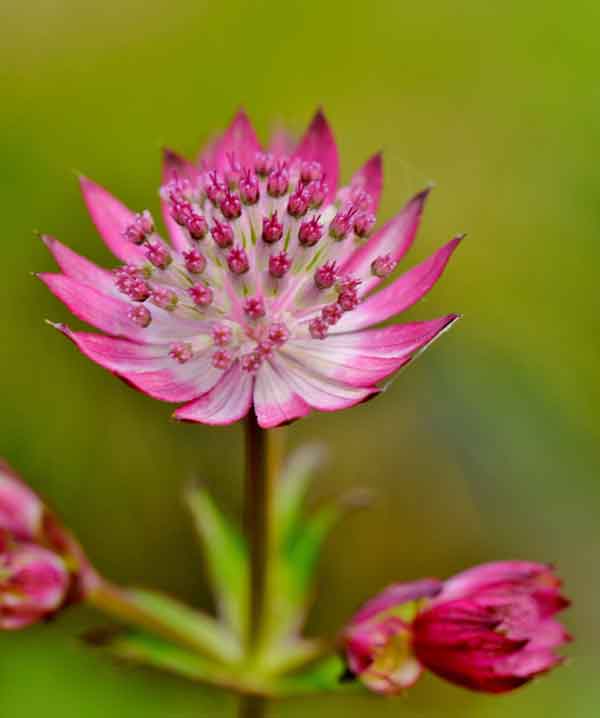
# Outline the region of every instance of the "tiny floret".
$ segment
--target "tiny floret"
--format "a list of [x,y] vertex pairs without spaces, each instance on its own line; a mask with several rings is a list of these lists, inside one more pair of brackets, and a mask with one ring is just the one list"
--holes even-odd
[[193,356],[193,351],[191,345],[188,343],[183,342],[179,342],[172,345],[169,351],[169,356],[181,364],[184,364],[190,360]]
[[194,303],[199,307],[208,307],[213,301],[214,293],[211,287],[202,282],[198,282],[188,290],[188,292]]

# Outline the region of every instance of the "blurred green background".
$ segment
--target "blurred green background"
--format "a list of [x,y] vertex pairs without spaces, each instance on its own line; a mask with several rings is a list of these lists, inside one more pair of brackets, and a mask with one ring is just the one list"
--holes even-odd
[[[288,429],[290,447],[316,436],[329,442],[332,460],[315,489],[315,500],[357,485],[372,488],[378,497],[370,511],[351,517],[329,544],[321,567],[319,604],[311,619],[312,630],[334,631],[367,596],[391,581],[452,573],[475,562],[515,557],[555,561],[575,602],[566,620],[577,637],[566,668],[502,699],[472,694],[427,676],[403,699],[325,697],[274,704],[271,717],[321,716],[496,717],[597,716],[600,705],[598,663],[600,574],[597,570],[600,508],[598,275],[600,224],[600,91],[598,81],[599,6],[597,2],[442,0],[356,2],[210,2],[33,0],[30,4],[5,1],[0,7],[0,147],[3,213],[2,360],[0,452],[52,502],[79,535],[98,567],[112,578],[165,588],[203,607],[211,605],[179,489],[190,476],[202,476],[232,514],[240,512],[241,431],[170,423],[169,407],[139,395],[90,362],[42,320],[70,320],[68,313],[29,273],[54,267],[33,229],[52,233],[81,253],[108,264],[110,260],[85,213],[72,170],[84,171],[135,208],[157,210],[160,148],[164,143],[190,155],[243,104],[264,138],[278,119],[300,132],[318,104],[324,105],[339,140],[345,178],[374,150],[384,149],[386,181],[381,217],[388,217],[429,180],[437,181],[410,264],[426,256],[457,230],[470,233],[440,285],[409,316],[425,318],[460,310],[466,318],[395,382],[384,398],[336,415],[315,415]],[[22,718],[44,715],[184,718],[234,715],[234,701],[218,692],[148,671],[121,666],[78,643],[80,631],[103,620],[90,610],[77,607],[51,626],[0,637],[0,715]]]

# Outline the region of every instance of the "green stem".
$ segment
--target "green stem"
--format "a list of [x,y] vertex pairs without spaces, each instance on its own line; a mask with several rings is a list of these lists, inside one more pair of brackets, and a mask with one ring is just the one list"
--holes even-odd
[[[253,412],[246,418],[246,474],[244,498],[244,522],[250,557],[250,598],[247,643],[247,654],[251,662],[259,656],[262,648],[264,625],[269,608],[268,601],[269,563],[274,549],[275,501],[276,482],[279,469],[279,456],[273,432],[268,432],[260,428]],[[240,718],[261,718],[265,711],[265,701],[254,697],[243,697],[240,706]]]

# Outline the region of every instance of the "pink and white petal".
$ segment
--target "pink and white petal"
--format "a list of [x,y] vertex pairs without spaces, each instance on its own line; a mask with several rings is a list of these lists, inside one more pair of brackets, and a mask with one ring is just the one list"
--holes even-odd
[[293,392],[290,386],[271,364],[269,361],[263,363],[257,374],[254,389],[254,407],[259,425],[263,428],[271,428],[288,423],[296,419],[307,415],[311,409],[298,395]]
[[93,326],[115,336],[123,336],[142,343],[166,343],[207,332],[210,328],[210,323],[206,322],[177,318],[156,307],[151,306],[152,322],[144,328],[138,326],[129,318],[128,313],[132,305],[119,298],[108,296],[89,286],[62,274],[41,273],[37,275],[46,285],[70,310],[76,317]]
[[168,355],[168,348],[164,345],[141,344],[132,341],[94,333],[72,331],[66,324],[52,324],[55,328],[61,332],[75,344],[83,354],[106,369],[115,373],[136,372],[146,372],[166,368],[173,361]]
[[[348,333],[328,336],[325,342],[335,352],[346,352],[350,354],[359,354],[366,357],[391,358],[400,358],[415,351],[427,345],[452,326],[462,316],[457,314],[450,314],[445,316],[431,320],[414,322],[394,325],[377,329],[369,329]],[[310,342],[315,340],[306,340],[306,343]]]
[[350,186],[354,188],[359,188],[368,193],[373,202],[372,210],[375,214],[378,209],[382,190],[383,180],[382,155],[380,152],[370,158],[359,171],[355,173],[350,182]]
[[[177,179],[188,179],[193,185],[199,180],[199,173],[196,167],[192,163],[168,148],[163,148],[163,168],[162,177],[163,185]],[[177,251],[182,252],[190,248],[191,243],[185,230],[172,218],[168,202],[161,199],[161,209],[164,223],[167,229],[170,240]]]
[[364,280],[359,289],[361,295],[363,296],[376,287],[382,280],[371,273],[371,264],[376,258],[389,254],[395,262],[399,262],[405,255],[413,244],[420,222],[425,202],[430,190],[426,189],[418,194],[409,201],[397,216],[390,220],[365,243],[352,253],[341,269],[341,273],[356,275]]
[[222,377],[222,370],[215,369],[212,365],[211,358],[209,355],[192,359],[183,366],[172,360],[170,368],[148,372],[131,372],[119,373],[120,377],[135,388],[153,398],[167,402],[175,403],[192,401],[212,390]]
[[117,294],[112,273],[81,256],[54,238],[45,235],[41,238],[64,274],[74,279],[91,286],[107,294]]
[[353,331],[382,322],[400,313],[413,305],[429,292],[441,276],[449,260],[463,237],[456,237],[430,257],[401,276],[392,283],[380,291],[369,297],[354,310],[344,314],[340,321],[331,330],[332,334]]
[[374,386],[366,387],[354,387],[329,379],[298,362],[293,353],[282,349],[277,356],[271,360],[282,378],[300,398],[313,408],[323,411],[334,411],[352,406],[361,403],[373,395],[379,393],[380,389]]
[[261,147],[254,129],[248,117],[244,111],[240,110],[235,116],[224,134],[216,141],[212,156],[212,160],[218,171],[222,172],[230,167],[229,156],[233,155],[235,160],[245,167],[253,167],[256,153],[260,151]]
[[[308,339],[289,342],[289,348],[303,363],[312,367],[314,371],[331,379],[353,386],[370,386],[383,380],[403,367],[415,358],[453,324],[458,319],[456,314],[441,319],[391,327],[380,330],[365,331],[329,337],[323,342]],[[377,336],[370,337],[371,332]]]
[[122,233],[135,220],[135,214],[103,188],[86,177],[80,176],[80,183],[82,194],[93,222],[106,245],[115,256],[124,262],[134,264],[146,261],[142,249],[124,238]]
[[201,423],[212,425],[227,425],[239,420],[246,415],[251,406],[254,377],[249,373],[242,370],[240,362],[236,361],[232,367],[225,373],[217,384],[207,393],[195,400],[181,407],[174,412],[173,417],[177,420]]
[[319,109],[315,115],[294,153],[293,159],[319,162],[323,168],[329,192],[325,200],[325,205],[334,199],[336,193],[339,176],[339,158],[335,138],[322,110]]
[[137,344],[132,341],[83,332],[73,332],[65,325],[57,325],[58,329],[71,339],[86,356],[106,369],[118,375],[140,391],[154,398],[169,402],[178,402],[189,401],[209,391],[222,376],[222,372],[212,367],[211,356],[207,352],[182,365],[170,358],[166,345],[151,345]]

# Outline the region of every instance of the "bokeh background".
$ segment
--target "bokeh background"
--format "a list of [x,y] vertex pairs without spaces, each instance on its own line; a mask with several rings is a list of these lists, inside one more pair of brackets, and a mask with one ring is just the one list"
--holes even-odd
[[[313,630],[335,630],[366,597],[393,580],[449,574],[475,562],[510,556],[555,561],[575,602],[566,620],[577,638],[565,668],[502,699],[472,694],[427,676],[403,699],[325,697],[277,703],[271,717],[328,716],[495,718],[499,716],[597,716],[600,708],[599,651],[600,427],[598,297],[600,218],[600,102],[597,2],[440,0],[419,3],[390,0],[327,2],[112,0],[96,3],[69,0],[4,1],[0,7],[0,150],[2,183],[0,452],[60,509],[102,571],[115,579],[165,588],[205,608],[211,604],[179,489],[190,476],[202,476],[232,515],[240,512],[242,430],[177,425],[169,421],[169,407],[143,397],[88,361],[42,320],[67,320],[68,313],[29,273],[54,267],[34,230],[52,233],[85,255],[111,262],[85,213],[73,171],[84,171],[135,208],[156,210],[160,147],[166,144],[190,155],[243,104],[263,137],[280,120],[299,133],[317,105],[323,104],[338,136],[345,178],[375,149],[384,149],[386,181],[381,217],[387,217],[430,179],[436,182],[418,242],[406,266],[423,258],[458,230],[470,233],[438,288],[409,315],[424,319],[450,311],[462,311],[466,318],[392,385],[384,398],[336,415],[315,415],[288,429],[290,447],[317,436],[328,442],[332,460],[313,491],[315,500],[357,485],[371,488],[377,496],[371,509],[350,518],[328,545],[320,573],[320,601],[310,620]],[[118,665],[77,641],[82,629],[103,621],[89,609],[75,608],[51,626],[0,637],[0,716],[32,716],[154,718],[234,716],[234,702],[224,694],[150,671]]]

